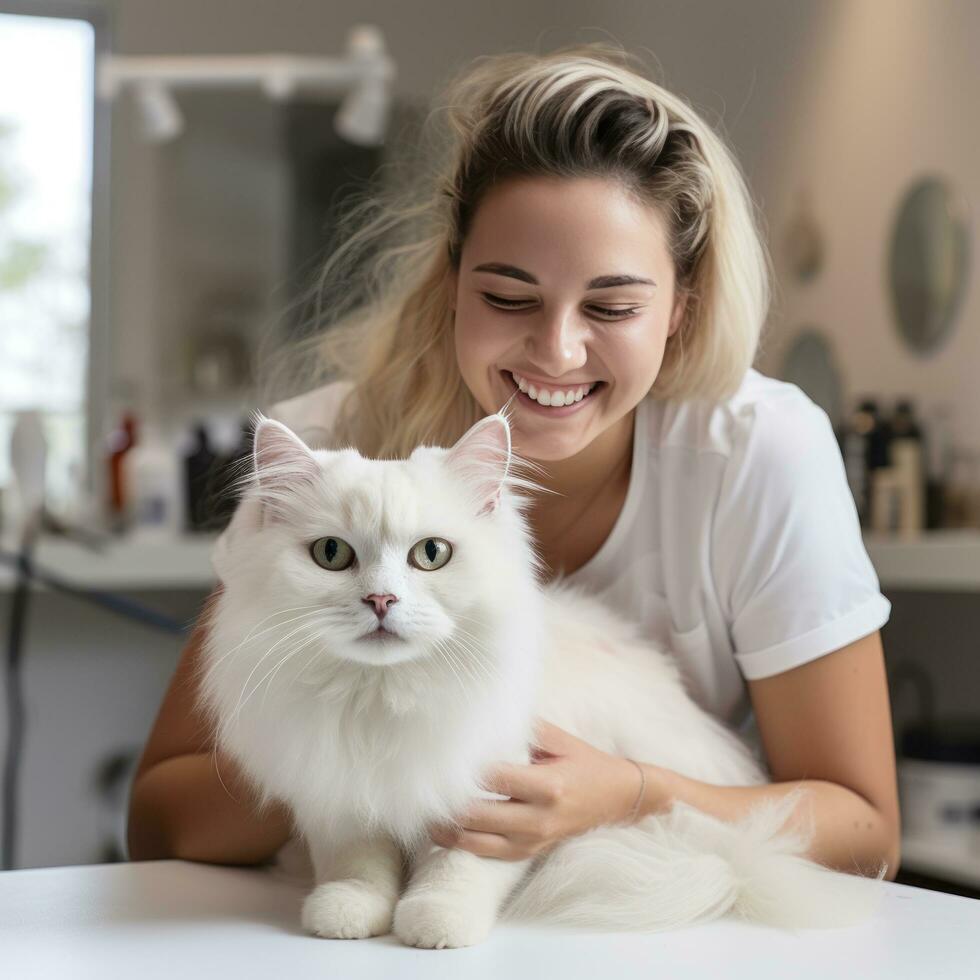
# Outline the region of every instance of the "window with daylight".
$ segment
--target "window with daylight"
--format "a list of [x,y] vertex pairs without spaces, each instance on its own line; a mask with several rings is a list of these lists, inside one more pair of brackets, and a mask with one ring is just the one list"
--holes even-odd
[[6,12],[12,8],[0,1],[0,488],[8,484],[10,432],[20,410],[40,410],[48,448],[47,481],[48,499],[55,509],[70,502],[85,479],[87,386],[92,296],[91,277],[93,137],[95,28],[89,20]]

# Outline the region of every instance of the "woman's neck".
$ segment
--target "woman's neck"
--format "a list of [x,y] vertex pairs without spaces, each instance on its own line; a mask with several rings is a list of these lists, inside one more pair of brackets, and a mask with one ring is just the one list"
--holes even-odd
[[617,478],[624,470],[628,472],[631,466],[635,417],[635,408],[610,427],[575,456],[559,461],[535,461],[545,471],[533,477],[540,485],[563,495],[557,498],[552,492],[534,496],[536,509],[547,501],[549,511],[576,507],[576,501],[591,499],[599,493],[602,486]]

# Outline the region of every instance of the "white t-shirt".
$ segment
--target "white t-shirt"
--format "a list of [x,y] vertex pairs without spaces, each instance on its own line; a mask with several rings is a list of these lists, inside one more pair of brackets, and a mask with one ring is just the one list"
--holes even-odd
[[[880,591],[877,576],[863,544],[859,521],[832,426],[825,412],[797,387],[749,369],[737,393],[724,402],[643,400],[636,409],[631,477],[623,509],[599,552],[566,579],[586,586],[641,625],[645,635],[669,649],[677,658],[692,696],[702,707],[740,731],[759,753],[759,740],[745,681],[771,676],[816,659],[879,629],[889,619],[891,604]],[[313,444],[328,427],[349,382],[335,382],[274,406],[269,413]],[[247,517],[239,507],[226,534]],[[215,560],[223,546],[223,534],[216,545]]]

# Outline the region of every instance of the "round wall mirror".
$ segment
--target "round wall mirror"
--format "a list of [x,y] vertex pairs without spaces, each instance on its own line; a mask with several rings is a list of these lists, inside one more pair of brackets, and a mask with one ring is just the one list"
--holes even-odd
[[933,352],[950,333],[965,288],[968,254],[968,228],[965,209],[959,198],[944,180],[927,176],[915,183],[909,190],[900,206],[892,234],[889,263],[890,294],[899,332],[910,349],[918,353]]
[[835,430],[842,424],[843,401],[842,381],[834,353],[826,336],[814,327],[806,327],[801,330],[784,356],[781,373],[782,380],[796,384],[818,405],[826,411]]

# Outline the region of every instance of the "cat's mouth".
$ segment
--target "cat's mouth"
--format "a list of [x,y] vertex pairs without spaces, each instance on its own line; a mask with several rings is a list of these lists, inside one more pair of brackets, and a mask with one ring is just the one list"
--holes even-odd
[[382,640],[401,640],[402,637],[390,630],[380,626],[373,631],[362,635],[359,639],[364,640],[377,641]]

